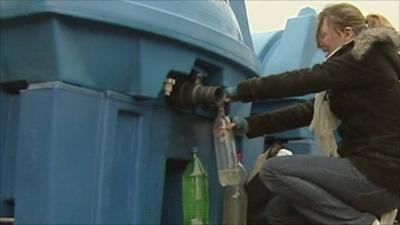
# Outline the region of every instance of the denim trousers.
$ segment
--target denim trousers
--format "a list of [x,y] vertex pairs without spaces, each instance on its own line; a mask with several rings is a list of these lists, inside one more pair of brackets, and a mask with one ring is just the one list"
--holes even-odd
[[321,156],[298,155],[296,156],[286,156],[270,158],[260,171],[260,178],[267,188],[276,195],[266,206],[265,215],[265,219],[269,225],[279,225],[290,224],[297,225],[301,224],[336,225],[362,225],[372,224],[374,220],[384,213],[399,207],[400,203],[400,196],[374,184],[352,164],[350,160],[345,158],[336,158]]

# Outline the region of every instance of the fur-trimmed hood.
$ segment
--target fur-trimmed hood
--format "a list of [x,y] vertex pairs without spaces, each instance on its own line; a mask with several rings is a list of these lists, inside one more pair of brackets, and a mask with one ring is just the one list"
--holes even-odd
[[400,33],[392,29],[381,27],[377,28],[371,28],[367,29],[357,36],[354,40],[354,48],[352,49],[352,53],[356,59],[360,60],[369,50],[373,45],[374,43],[379,42],[386,42],[391,43],[398,49],[400,49]]

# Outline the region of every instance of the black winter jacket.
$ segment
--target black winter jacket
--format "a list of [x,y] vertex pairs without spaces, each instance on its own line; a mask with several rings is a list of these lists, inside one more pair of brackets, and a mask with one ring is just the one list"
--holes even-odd
[[[243,101],[296,96],[328,90],[330,108],[340,121],[338,132],[342,138],[338,146],[338,152],[341,157],[346,157],[373,182],[392,191],[400,193],[400,58],[397,51],[400,47],[400,36],[396,31],[382,28],[367,29],[353,41],[342,48],[332,57],[324,63],[315,65],[310,69],[303,69],[265,77],[251,79],[238,85],[238,98]],[[248,138],[309,125],[313,115],[313,100],[277,111],[254,116],[247,118],[249,127]]]

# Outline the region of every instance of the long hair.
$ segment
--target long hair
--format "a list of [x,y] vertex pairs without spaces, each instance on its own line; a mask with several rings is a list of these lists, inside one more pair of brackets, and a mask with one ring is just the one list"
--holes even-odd
[[351,27],[354,33],[358,34],[367,27],[366,19],[358,8],[351,4],[347,3],[340,3],[338,4],[328,5],[319,13],[318,17],[317,36],[320,31],[321,25],[325,19],[332,27],[332,28],[338,32],[343,30],[347,27]]
[[382,15],[373,13],[366,15],[366,22],[368,26],[368,28],[384,27],[395,30],[394,26],[389,22],[389,20]]
[[318,22],[316,36],[317,42],[318,44],[318,37],[322,25],[325,20],[333,29],[337,32],[343,31],[346,27],[351,27],[356,36],[357,35],[367,28],[371,28],[384,27],[389,28],[395,30],[392,24],[383,15],[377,14],[370,14],[364,17],[361,11],[355,6],[351,4],[347,3],[341,3],[337,4],[329,5],[319,13],[318,18]]

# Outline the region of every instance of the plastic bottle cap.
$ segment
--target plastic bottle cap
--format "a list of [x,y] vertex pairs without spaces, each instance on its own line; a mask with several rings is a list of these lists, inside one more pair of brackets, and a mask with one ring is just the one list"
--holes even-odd
[[192,153],[198,153],[199,151],[198,152],[198,148],[199,147],[196,146],[192,147]]

